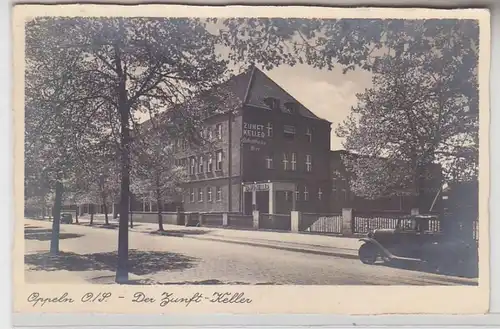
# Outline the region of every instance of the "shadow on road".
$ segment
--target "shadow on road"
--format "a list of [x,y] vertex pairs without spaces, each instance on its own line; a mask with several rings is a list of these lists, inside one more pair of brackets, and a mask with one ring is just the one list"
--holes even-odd
[[[216,279],[212,279],[196,281],[167,282],[159,282],[154,280],[148,279],[130,279],[124,284],[131,285],[279,285],[279,284],[271,282],[254,283],[244,282],[234,281],[236,282],[223,281]],[[90,279],[89,282],[95,284],[116,284],[114,276],[103,276]]]
[[[47,241],[51,240],[52,234],[52,230],[50,229],[46,229],[35,227],[25,227],[24,234],[24,238],[27,240],[32,240]],[[72,233],[64,233],[60,232],[59,237],[60,240],[67,239],[78,238],[83,236],[84,235]]]
[[[103,223],[94,223],[91,225],[87,222],[85,223],[80,223],[76,224],[75,222],[75,225],[78,225],[88,227],[98,228],[111,229],[115,229],[115,230],[119,228],[119,224],[117,223],[111,223],[107,224]],[[142,225],[140,224],[134,224],[134,229],[135,227],[139,227]]]
[[170,236],[178,237],[182,237],[186,235],[202,235],[211,232],[210,230],[205,230],[187,229],[185,230],[169,230],[159,231],[159,230],[148,233],[151,235]]
[[[82,271],[105,270],[115,271],[117,264],[117,252],[113,252],[86,254],[82,255],[68,252],[60,252],[58,256],[53,256],[48,253],[38,253],[25,255],[25,264],[32,266],[34,270],[45,271],[56,271],[60,270],[73,271]],[[198,259],[175,253],[151,251],[147,251],[129,250],[129,272],[138,275],[142,275],[165,271],[179,271],[196,266]]]
[[[425,263],[419,263],[412,261],[397,260],[397,261],[394,260],[389,263],[381,263],[375,265],[381,266],[385,266],[400,269],[408,270],[417,271],[425,273],[437,274],[449,276],[453,276],[470,279],[474,279],[478,278],[478,263],[472,261],[467,264],[463,264],[460,266],[450,266],[452,265],[442,266],[438,269]],[[450,277],[449,281],[454,281]],[[456,281],[462,284],[462,281]]]

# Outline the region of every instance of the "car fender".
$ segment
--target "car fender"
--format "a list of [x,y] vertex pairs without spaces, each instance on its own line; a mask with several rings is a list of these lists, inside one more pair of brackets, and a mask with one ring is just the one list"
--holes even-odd
[[390,259],[394,258],[394,255],[388,250],[380,244],[377,240],[370,238],[360,238],[359,241],[361,241],[365,243],[366,244],[371,244],[377,248],[383,255],[385,257]]

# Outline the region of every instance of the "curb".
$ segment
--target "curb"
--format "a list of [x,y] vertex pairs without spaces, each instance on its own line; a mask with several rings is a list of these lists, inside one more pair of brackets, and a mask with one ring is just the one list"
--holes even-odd
[[331,251],[310,249],[297,248],[284,246],[280,246],[272,244],[247,242],[239,240],[233,240],[210,238],[201,238],[189,236],[183,236],[186,238],[201,240],[205,240],[212,241],[235,244],[252,246],[259,247],[288,251],[304,253],[336,257],[340,258],[353,259],[359,259],[358,254],[351,254]]
[[[185,235],[181,237],[192,239],[219,242],[242,245],[266,248],[272,249],[311,254],[335,257],[349,259],[359,259],[358,254],[352,254],[340,252],[312,249],[308,249],[295,247],[281,246],[270,243],[259,243],[228,239],[211,238],[205,237],[203,238]],[[139,233],[149,234],[151,232],[138,229],[136,230],[132,229],[130,230]],[[92,228],[104,229],[104,228],[96,226],[86,226]]]

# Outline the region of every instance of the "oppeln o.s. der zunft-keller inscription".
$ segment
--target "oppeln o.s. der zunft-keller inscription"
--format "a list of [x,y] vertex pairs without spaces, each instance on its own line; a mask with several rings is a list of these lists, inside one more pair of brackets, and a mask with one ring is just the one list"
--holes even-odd
[[162,307],[172,304],[183,304],[187,307],[193,304],[207,303],[230,304],[246,304],[253,303],[251,299],[245,296],[244,292],[215,292],[210,295],[206,295],[199,292],[189,295],[183,296],[168,292],[162,292],[160,296],[156,298],[143,292],[136,292],[133,296],[132,303],[142,303],[151,304],[158,303]]
[[68,304],[98,304],[107,303],[114,300],[120,300],[127,299],[131,302],[137,304],[148,304],[152,305],[156,304],[162,307],[175,304],[182,304],[186,307],[191,305],[203,303],[222,304],[248,304],[252,303],[252,299],[245,296],[245,292],[214,292],[208,295],[198,292],[188,295],[180,295],[169,292],[164,292],[153,294],[149,294],[142,292],[136,292],[131,296],[113,294],[110,292],[89,292],[79,295],[73,295],[67,292],[57,295],[43,295],[37,292],[33,292],[27,297],[27,301],[34,307],[43,307],[49,304],[57,304],[61,305]]

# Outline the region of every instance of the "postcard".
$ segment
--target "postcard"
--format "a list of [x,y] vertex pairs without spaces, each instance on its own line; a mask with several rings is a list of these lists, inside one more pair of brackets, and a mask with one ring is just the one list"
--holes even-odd
[[85,5],[18,5],[13,10],[14,75],[15,241],[13,250],[14,312],[24,313],[245,314],[482,314],[489,309],[489,102],[490,24],[488,10],[456,10],[291,6]]

